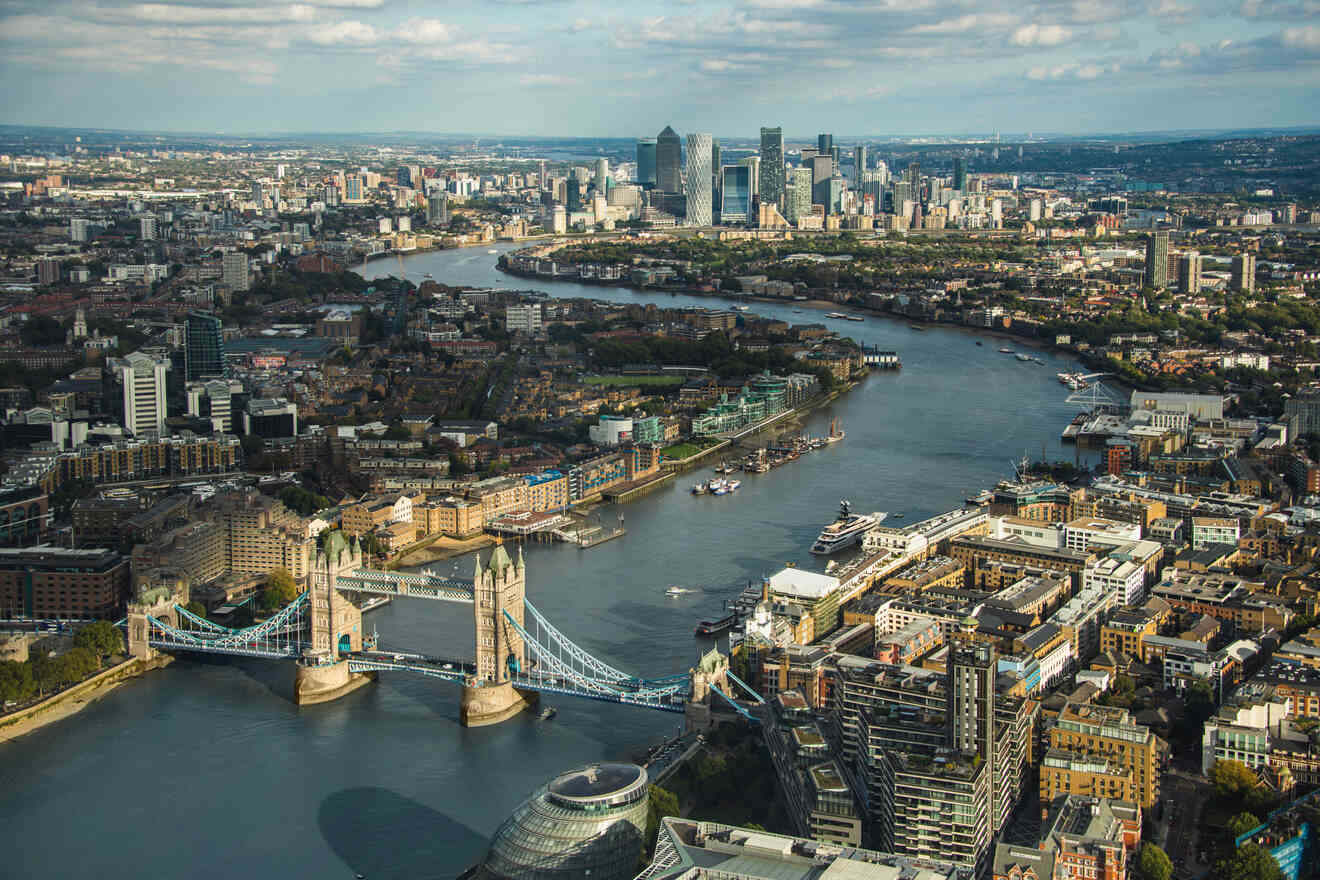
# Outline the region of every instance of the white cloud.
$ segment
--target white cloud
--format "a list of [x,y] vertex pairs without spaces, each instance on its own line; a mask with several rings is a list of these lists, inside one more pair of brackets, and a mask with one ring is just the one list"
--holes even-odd
[[1049,47],[1060,45],[1069,41],[1072,36],[1071,30],[1067,27],[1055,24],[1043,25],[1032,23],[1019,28],[1012,34],[1011,40],[1013,44],[1024,47],[1035,46]]
[[527,87],[561,87],[575,85],[580,82],[577,78],[569,76],[544,73],[537,74],[525,74],[519,77],[518,81],[519,85]]
[[451,38],[451,30],[449,24],[436,19],[412,19],[399,26],[394,32],[393,37],[402,41],[414,43],[439,43],[448,42]]
[[1283,29],[1280,35],[1280,43],[1287,48],[1311,51],[1320,50],[1320,27],[1311,25]]
[[307,31],[306,37],[310,42],[324,46],[352,45],[361,46],[373,44],[380,38],[380,34],[372,25],[354,20],[315,26]]
[[1016,16],[1008,13],[973,13],[911,28],[911,32],[917,34],[959,34],[979,30],[1008,26],[1016,21]]
[[122,15],[139,21],[174,24],[202,24],[211,23],[234,24],[274,24],[314,20],[317,11],[314,6],[305,3],[265,6],[242,6],[226,7],[183,5],[160,3],[135,4],[118,11],[110,7],[97,8],[115,17]]

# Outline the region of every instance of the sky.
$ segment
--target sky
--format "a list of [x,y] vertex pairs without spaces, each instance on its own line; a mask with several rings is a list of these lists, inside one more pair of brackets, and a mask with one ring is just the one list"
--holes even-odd
[[755,137],[761,125],[780,125],[790,137],[824,131],[861,135],[1021,132],[1088,133],[1313,125],[1320,122],[1320,0],[613,0],[479,0],[467,3],[402,0],[197,0],[137,3],[120,0],[0,0],[0,123],[223,133],[422,131],[544,136],[645,137],[671,123],[678,132],[706,131],[722,137]]

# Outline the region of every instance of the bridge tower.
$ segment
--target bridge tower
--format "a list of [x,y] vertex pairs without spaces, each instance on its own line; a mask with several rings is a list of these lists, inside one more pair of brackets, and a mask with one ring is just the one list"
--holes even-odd
[[473,581],[474,637],[476,673],[463,690],[459,718],[465,726],[486,726],[506,720],[534,704],[537,698],[536,693],[520,691],[513,686],[510,677],[526,670],[528,652],[518,629],[509,622],[509,617],[523,627],[526,568],[521,548],[514,562],[502,545],[498,544],[484,569],[478,553]]
[[340,592],[334,585],[339,574],[362,567],[362,551],[356,539],[350,541],[337,529],[327,533],[309,568],[308,608],[310,620],[310,647],[298,661],[295,676],[295,702],[301,705],[327,702],[357,689],[371,680],[371,675],[349,672],[348,661],[340,656],[340,651],[359,651],[362,647],[362,619],[360,594]]

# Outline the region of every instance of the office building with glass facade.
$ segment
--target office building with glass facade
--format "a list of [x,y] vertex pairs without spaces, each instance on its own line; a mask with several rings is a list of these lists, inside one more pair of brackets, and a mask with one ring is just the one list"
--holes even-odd
[[713,198],[712,193],[712,161],[714,146],[712,135],[703,133],[690,133],[687,137],[686,198],[686,225],[702,227],[712,225]]
[[652,188],[656,186],[657,178],[657,138],[641,138],[636,141],[636,162],[637,166],[636,183],[645,188]]
[[187,315],[185,349],[185,369],[187,381],[223,376],[225,371],[224,350],[221,321],[217,316],[193,311]]
[[724,224],[748,222],[751,210],[751,167],[740,165],[725,165],[722,170],[720,213],[720,222]]
[[[678,194],[682,193],[682,148],[679,136],[671,127],[667,126],[656,138],[656,189],[666,193]],[[709,155],[709,148],[705,153]]]

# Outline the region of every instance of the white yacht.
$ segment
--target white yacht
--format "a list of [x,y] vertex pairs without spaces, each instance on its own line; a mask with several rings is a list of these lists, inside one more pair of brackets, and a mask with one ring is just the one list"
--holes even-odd
[[876,512],[869,514],[852,514],[848,500],[842,500],[840,504],[840,512],[835,521],[824,528],[811,548],[812,554],[829,555],[852,546],[860,542],[865,533],[885,519],[886,513]]

